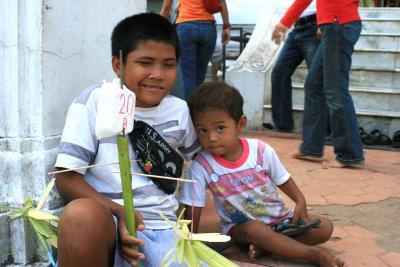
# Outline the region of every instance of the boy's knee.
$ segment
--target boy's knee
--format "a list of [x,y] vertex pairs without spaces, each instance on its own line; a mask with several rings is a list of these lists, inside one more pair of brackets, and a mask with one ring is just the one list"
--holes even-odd
[[263,231],[272,231],[269,227],[262,222],[254,220],[247,222],[245,227],[243,227],[243,231],[242,233],[244,237],[244,239],[249,241],[249,242],[255,238],[255,237],[260,235],[260,232],[261,228]]
[[93,230],[96,226],[103,227],[108,224],[111,226],[112,219],[112,215],[108,209],[94,200],[86,198],[78,199],[72,201],[65,207],[63,212],[60,218],[60,227],[78,227],[81,229],[86,227],[90,227]]
[[332,222],[329,219],[325,218],[320,218],[321,222],[320,227],[322,231],[321,231],[319,243],[323,243],[329,240],[329,239],[332,235],[334,227]]

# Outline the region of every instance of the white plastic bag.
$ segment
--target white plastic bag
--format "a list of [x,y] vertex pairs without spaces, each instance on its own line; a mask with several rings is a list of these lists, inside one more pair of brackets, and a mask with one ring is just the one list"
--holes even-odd
[[123,86],[122,90],[118,79],[116,79],[110,83],[104,82],[98,92],[98,99],[95,132],[98,139],[99,139],[115,135],[123,132],[127,134],[131,132],[133,128],[136,97],[132,91]]

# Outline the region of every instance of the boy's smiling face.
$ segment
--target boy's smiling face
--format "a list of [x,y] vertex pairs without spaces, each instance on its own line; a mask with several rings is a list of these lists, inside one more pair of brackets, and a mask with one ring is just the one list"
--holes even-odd
[[[176,79],[177,65],[176,52],[174,46],[170,44],[149,40],[137,45],[136,49],[132,51],[128,54],[124,69],[123,77],[125,85],[136,94],[136,106],[145,108],[157,106],[161,101],[170,91]],[[114,56],[112,60],[112,65],[115,72],[120,75],[120,62],[119,58]]]

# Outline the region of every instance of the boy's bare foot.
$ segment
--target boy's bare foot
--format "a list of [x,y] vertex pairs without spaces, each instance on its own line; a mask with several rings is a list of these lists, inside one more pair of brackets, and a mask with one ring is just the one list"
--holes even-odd
[[306,154],[303,153],[299,151],[295,151],[297,152],[290,153],[289,156],[293,157],[293,158],[305,160],[320,162],[323,161],[323,157],[313,156]]
[[264,254],[264,251],[255,245],[254,244],[250,244],[249,247],[248,255],[250,260],[254,261],[255,260],[261,255]]
[[347,267],[348,265],[341,259],[335,256],[320,248],[317,248],[316,255],[315,263],[322,267]]

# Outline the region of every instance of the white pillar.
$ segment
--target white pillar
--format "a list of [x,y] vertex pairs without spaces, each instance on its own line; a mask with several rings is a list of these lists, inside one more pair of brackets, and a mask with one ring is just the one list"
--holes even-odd
[[[146,0],[131,0],[127,1],[113,0],[87,0],[75,1],[53,0],[1,0],[0,5],[0,63],[0,204],[22,206],[24,199],[29,196],[38,199],[50,178],[46,175],[53,167],[67,109],[74,97],[87,86],[112,78],[110,39],[112,29],[116,23],[125,17],[146,10]],[[0,265],[7,263],[21,265],[35,261],[37,245],[33,236],[28,233],[23,221],[16,221],[10,224],[5,215],[0,213],[0,232],[1,236],[0,255],[11,255],[0,259]],[[45,208],[53,210],[59,208],[62,202],[58,194],[52,194]]]

